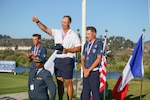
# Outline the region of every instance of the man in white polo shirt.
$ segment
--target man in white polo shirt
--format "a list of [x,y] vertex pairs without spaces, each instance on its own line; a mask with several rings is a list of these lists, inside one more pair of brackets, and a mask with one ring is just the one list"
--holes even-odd
[[37,23],[38,27],[45,32],[51,36],[54,36],[54,38],[56,49],[58,45],[63,48],[61,50],[57,49],[56,57],[54,61],[55,65],[54,69],[56,77],[57,77],[58,91],[59,96],[59,100],[62,100],[63,98],[63,94],[64,90],[63,83],[61,82],[65,82],[67,87],[67,90],[68,100],[72,100],[73,92],[73,86],[72,79],[73,75],[74,61],[74,57],[76,52],[80,52],[81,50],[81,44],[80,39],[77,33],[76,34],[73,30],[72,31],[70,27],[71,21],[72,21],[70,16],[64,16],[61,23],[62,25],[62,29],[58,30],[59,29],[54,29],[48,28],[42,23],[38,20],[36,16],[33,16],[32,21]]

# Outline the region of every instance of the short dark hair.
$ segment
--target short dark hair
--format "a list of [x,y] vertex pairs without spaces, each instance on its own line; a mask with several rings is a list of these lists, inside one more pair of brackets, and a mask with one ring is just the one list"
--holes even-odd
[[86,29],[87,30],[91,30],[91,31],[96,33],[97,31],[95,27],[91,26],[87,26]]
[[68,15],[65,15],[63,18],[67,17],[68,18],[70,23],[72,22],[72,18]]
[[32,37],[38,37],[38,39],[41,39],[41,35],[36,33],[32,35],[34,36]]

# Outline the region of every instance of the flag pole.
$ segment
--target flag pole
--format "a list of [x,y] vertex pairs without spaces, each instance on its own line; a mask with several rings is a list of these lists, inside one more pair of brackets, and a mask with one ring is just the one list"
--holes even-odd
[[[103,100],[106,100],[106,87],[107,85],[106,84],[104,90]],[[108,30],[107,29],[105,30],[106,40],[107,41],[107,34],[108,34]],[[106,44],[108,43],[106,42],[104,49],[103,49],[103,51],[106,50]],[[106,83],[108,82],[106,81]],[[105,53],[106,54],[106,53]],[[106,55],[105,55],[106,56]]]
[[106,100],[106,87],[105,85],[104,91],[103,100]]
[[[142,100],[142,96],[143,84],[143,76],[141,79],[141,83],[140,96],[140,100]],[[144,56],[144,38],[143,36],[142,43],[143,54]],[[142,33],[144,37],[146,31],[145,27],[142,31],[144,32]],[[143,69],[144,71],[144,67],[143,65]]]
[[82,50],[83,52],[83,48],[86,41],[86,0],[82,0],[82,41],[81,39],[82,45]]
[[[82,0],[82,31],[81,35],[82,34],[81,40],[82,46],[81,53],[82,55],[83,48],[86,41],[86,0]],[[83,73],[82,75],[83,70],[81,65],[81,78],[83,78]]]
[[142,90],[143,86],[142,88],[143,84],[143,76],[141,80],[141,84],[140,95],[140,100],[142,100]]

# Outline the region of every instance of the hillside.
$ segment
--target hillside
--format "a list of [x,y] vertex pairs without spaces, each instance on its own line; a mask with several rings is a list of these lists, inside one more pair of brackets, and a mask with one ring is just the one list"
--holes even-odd
[[7,38],[3,38],[5,39],[0,39],[0,46],[17,46],[15,45],[22,46],[31,46],[32,44],[32,40],[30,39],[24,39],[26,38],[22,39],[17,39]]
[[[124,51],[124,50],[126,51],[121,53],[127,53],[133,49],[135,45],[135,43],[132,43],[134,42],[128,39],[123,38],[125,37],[115,36],[111,36],[113,37],[109,37],[107,40],[107,50],[116,51],[121,51],[119,50]],[[7,46],[5,47],[10,46],[10,47],[25,46],[29,46],[33,45],[32,43],[32,39],[30,38],[26,38],[14,39],[9,36],[4,35],[0,35],[0,46]],[[54,45],[54,41],[53,38],[49,39],[46,39],[42,38],[41,42],[45,47],[49,49],[50,47]],[[145,41],[144,46],[144,52],[146,53],[150,53],[150,39],[149,41]],[[100,40],[102,40],[102,38],[97,38]]]
[[148,51],[150,51],[150,41],[146,41],[144,44],[144,48]]
[[[117,55],[130,54],[131,54],[132,50],[133,50],[136,43],[132,43],[134,42],[128,39],[123,38],[125,37],[115,36],[111,36],[113,37],[109,37],[107,40],[107,50],[110,50],[114,52],[114,51],[117,52]],[[5,46],[5,47],[9,46],[10,47],[25,46],[30,46],[34,45],[32,43],[32,38],[26,38],[14,39],[9,36],[4,35],[0,35],[0,46]],[[49,49],[51,47],[54,45],[54,41],[53,38],[49,39],[45,39],[43,38],[42,37],[41,42],[45,47]],[[150,39],[149,41],[145,41],[144,46],[144,52],[146,53],[150,53]],[[102,40],[102,38],[98,38],[98,40]]]
[[[129,59],[130,55],[131,55],[133,50],[135,46],[135,43],[128,39],[127,40],[123,37],[114,37],[114,36],[107,39],[107,46],[106,44],[107,51],[112,51],[108,54],[107,55],[107,71],[114,72],[121,72],[124,68]],[[16,61],[18,66],[24,66],[28,67],[29,66],[29,62],[25,55],[28,51],[24,50],[19,50],[17,49],[13,50],[7,49],[9,50],[0,50],[0,59],[3,60],[14,60]],[[32,44],[32,40],[31,38],[17,39],[13,39],[9,37],[5,36],[5,39],[4,37],[0,37],[0,46],[13,46],[17,48],[17,46],[31,46]],[[150,70],[150,41],[146,41],[144,44],[144,53],[143,62],[145,69],[145,75],[150,78],[149,76]],[[48,51],[47,57],[49,57],[53,52],[53,50],[49,48],[51,48],[54,44],[54,42],[53,38],[51,39],[42,39],[41,42],[47,49]],[[81,66],[81,58],[80,53],[77,53],[78,70]],[[97,38],[100,40],[101,40],[101,38]]]
[[[1,38],[0,41],[0,46],[11,46],[15,47],[20,46],[32,46],[33,45],[32,40],[33,39],[27,38],[18,39],[6,38]],[[50,47],[54,45],[54,43],[53,39],[41,39],[41,43],[47,48],[49,49]]]

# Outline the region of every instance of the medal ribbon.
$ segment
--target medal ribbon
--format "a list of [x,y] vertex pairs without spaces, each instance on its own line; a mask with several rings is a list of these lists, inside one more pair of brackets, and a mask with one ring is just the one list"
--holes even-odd
[[38,49],[40,49],[35,47],[34,50],[34,56],[36,56],[38,52]]
[[67,33],[62,32],[62,39],[63,41]]
[[62,45],[63,43],[63,42],[65,38],[67,35],[68,34],[72,33],[71,32],[71,29],[69,29],[68,32],[64,33],[66,32],[62,31]]
[[93,42],[92,44],[88,43],[87,48],[87,54],[88,56],[90,52],[93,45]]
[[96,40],[92,41],[92,43],[89,42],[87,46],[87,54],[88,56],[90,52],[95,41]]

